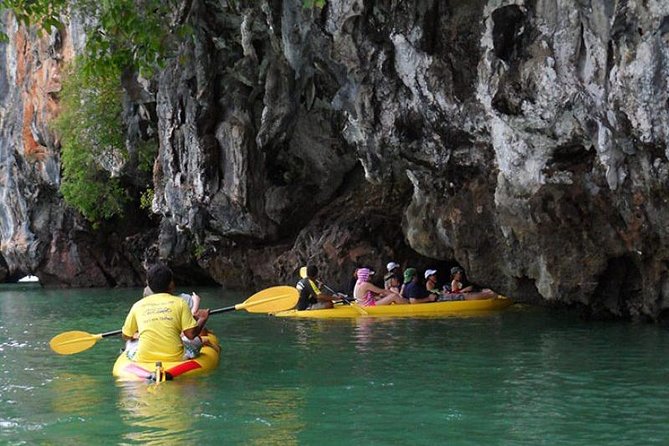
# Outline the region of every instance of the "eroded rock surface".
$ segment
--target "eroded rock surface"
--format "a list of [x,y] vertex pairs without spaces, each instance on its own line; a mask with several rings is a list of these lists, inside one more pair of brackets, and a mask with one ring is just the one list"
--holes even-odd
[[234,286],[257,286],[295,280],[295,272],[303,262],[315,262],[334,283],[345,283],[355,262],[371,263],[379,270],[392,258],[419,265],[460,263],[472,279],[523,301],[581,304],[591,315],[655,319],[669,304],[667,232],[669,163],[669,3],[660,0],[605,2],[566,0],[506,1],[395,1],[329,0],[321,11],[285,1],[194,2],[188,16],[195,32],[180,47],[180,56],[151,82],[128,81],[127,122],[130,130],[154,128],[161,146],[154,170],[154,216],[93,230],[60,203],[58,143],[48,128],[49,115],[57,112],[56,92],[61,65],[82,43],[76,22],[46,43],[12,26],[10,44],[0,46],[4,69],[0,75],[0,195],[0,227],[7,274],[31,271],[56,283],[75,285],[129,284],[142,281],[142,263],[164,257],[184,276]]

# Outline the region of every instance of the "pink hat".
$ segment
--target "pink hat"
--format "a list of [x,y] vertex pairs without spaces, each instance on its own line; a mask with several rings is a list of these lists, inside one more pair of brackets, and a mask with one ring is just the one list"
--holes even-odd
[[359,281],[363,281],[364,282],[368,281],[371,271],[367,268],[361,268],[357,270],[357,277]]

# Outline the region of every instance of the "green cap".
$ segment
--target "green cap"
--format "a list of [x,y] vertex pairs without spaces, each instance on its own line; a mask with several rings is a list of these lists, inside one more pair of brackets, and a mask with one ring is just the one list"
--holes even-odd
[[411,282],[411,281],[414,276],[416,276],[416,269],[414,268],[407,268],[404,272],[404,284]]

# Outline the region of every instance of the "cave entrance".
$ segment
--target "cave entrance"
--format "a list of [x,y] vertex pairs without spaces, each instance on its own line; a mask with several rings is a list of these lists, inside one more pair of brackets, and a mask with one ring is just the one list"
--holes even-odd
[[620,317],[630,318],[630,303],[639,300],[642,287],[642,279],[640,271],[634,260],[627,256],[621,256],[609,260],[607,267],[600,277],[598,283],[597,287],[594,292],[591,304],[593,316],[600,317],[604,317],[607,313]]

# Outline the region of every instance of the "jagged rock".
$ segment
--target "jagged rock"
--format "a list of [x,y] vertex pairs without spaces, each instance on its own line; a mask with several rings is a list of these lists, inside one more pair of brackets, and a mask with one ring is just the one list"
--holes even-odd
[[[0,222],[3,256],[9,275],[20,270],[49,276],[52,282],[73,285],[141,282],[143,263],[163,258],[189,277],[235,286],[258,286],[291,280],[303,262],[315,262],[338,284],[346,283],[355,262],[373,263],[376,268],[397,255],[420,266],[462,264],[472,279],[521,300],[582,306],[593,317],[656,318],[669,309],[667,225],[669,169],[669,2],[658,0],[588,3],[571,0],[445,2],[438,0],[393,1],[329,0],[323,10],[302,8],[299,2],[195,2],[187,15],[195,32],[181,45],[179,57],[153,80],[123,79],[129,94],[124,112],[130,146],[155,131],[161,145],[154,169],[154,217],[116,224],[117,240],[112,242],[110,228],[91,229],[62,207],[59,195],[58,142],[48,129],[48,117],[58,111],[54,95],[62,61],[81,48],[81,27],[76,18],[67,30],[35,53],[42,43],[7,20],[10,45],[0,44],[5,69],[0,74]],[[125,245],[118,240],[137,240],[131,255],[120,255]],[[90,264],[96,264],[85,282],[79,279]]]

